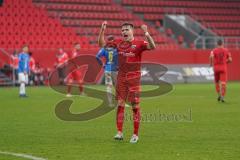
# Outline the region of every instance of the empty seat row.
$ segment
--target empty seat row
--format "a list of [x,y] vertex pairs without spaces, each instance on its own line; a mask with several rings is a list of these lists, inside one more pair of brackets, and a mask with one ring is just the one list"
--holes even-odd
[[208,1],[210,2],[202,2],[200,3],[196,1],[176,1],[178,0],[172,1],[166,1],[160,0],[162,1],[150,0],[141,0],[143,1],[135,0],[123,0],[122,3],[124,5],[144,6],[152,6],[167,7],[171,6],[172,7],[191,7],[196,8],[194,7],[201,8],[230,8],[228,9],[237,8],[235,9],[239,8],[236,6],[240,5],[240,3],[239,2],[231,3],[232,2],[224,3],[219,3]]
[[[62,20],[62,24],[68,26],[75,26],[73,25],[79,26],[83,26],[100,27],[103,21],[101,20],[84,20],[64,19],[66,20]],[[119,27],[126,21],[109,21],[108,24],[109,27]],[[135,26],[139,26],[143,24],[143,22],[141,21],[129,21],[132,22]]]
[[188,13],[197,14],[210,15],[208,14],[215,15],[240,15],[240,12],[239,14],[238,10],[234,10],[220,9],[214,9],[197,8],[188,8],[190,9],[182,8],[173,8],[167,9],[160,7],[134,7],[133,10],[134,12],[145,13],[163,13],[167,12],[172,11],[176,13]]
[[216,15],[212,16],[214,15],[201,15],[201,18],[205,21],[214,21],[229,22],[240,22],[240,16],[234,16],[236,15],[231,16],[231,18],[228,17],[230,16]]
[[90,4],[110,4],[111,2],[111,0],[32,0],[35,2],[45,2],[50,3],[48,2],[55,3],[73,3],[77,4],[75,3]]
[[[56,42],[58,43],[31,43],[24,41],[20,43],[4,43],[2,44],[0,40],[1,47],[2,46],[4,48],[10,49],[21,48],[23,44],[28,44],[30,48],[32,48],[37,49],[35,48],[42,49],[54,49],[63,48],[67,48],[71,49],[72,48],[74,43],[64,42],[66,41],[60,41],[60,43]],[[92,48],[92,45],[86,44],[81,44],[81,48]]]
[[164,14],[144,14],[144,19],[147,20],[163,20],[164,16]]
[[215,29],[213,30],[219,34],[219,35],[226,36],[240,36],[240,31],[239,30],[235,30],[229,29],[230,30],[222,29]]
[[[59,16],[59,17],[74,18],[92,19],[108,19],[125,20],[129,20],[133,18],[131,14],[124,14],[124,15],[117,13],[104,13],[104,12],[100,14],[99,13],[89,12],[55,12],[55,15]],[[50,13],[51,15],[51,12]]]
[[215,28],[223,28],[228,29],[226,28],[235,29],[239,29],[240,27],[240,23],[223,23],[219,22],[221,23],[215,22],[208,22],[209,25]]
[[[88,32],[92,34],[97,34],[98,36],[99,32],[99,29],[100,31],[99,26],[98,28],[94,28],[82,29],[77,29],[77,32],[80,33],[84,33]],[[106,33],[121,34],[121,28],[119,27],[115,28],[108,28],[106,31]],[[140,27],[135,27],[134,32],[134,34],[143,35],[143,33],[142,29],[138,28]],[[151,35],[154,35],[159,34],[155,29],[151,28],[148,29],[148,30]]]
[[73,10],[78,11],[90,11],[90,12],[94,11],[103,12],[101,11],[108,12],[117,12],[121,11],[121,8],[120,8],[116,6],[108,5],[104,6],[103,4],[103,6],[95,5],[74,5],[58,4],[53,4],[49,5],[46,5],[45,8],[49,10],[66,10],[75,11]]

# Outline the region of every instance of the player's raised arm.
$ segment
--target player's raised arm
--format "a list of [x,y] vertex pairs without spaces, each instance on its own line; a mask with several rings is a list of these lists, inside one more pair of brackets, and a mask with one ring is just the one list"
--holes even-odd
[[213,59],[214,55],[212,50],[209,57],[209,60],[210,66],[213,66]]
[[146,25],[143,24],[142,26],[141,24],[141,28],[144,32],[147,42],[148,42],[147,49],[155,49],[156,47],[155,43],[153,39],[149,33]]
[[98,38],[98,44],[101,48],[102,47],[105,45],[104,33],[106,28],[107,22],[108,21],[104,21],[102,24]]

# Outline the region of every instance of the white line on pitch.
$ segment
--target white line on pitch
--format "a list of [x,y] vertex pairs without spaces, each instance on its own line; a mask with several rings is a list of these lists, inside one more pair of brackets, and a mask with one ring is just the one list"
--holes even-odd
[[12,156],[19,157],[32,160],[47,160],[47,159],[39,157],[36,157],[34,156],[21,153],[17,153],[9,152],[0,151],[0,154],[8,155]]

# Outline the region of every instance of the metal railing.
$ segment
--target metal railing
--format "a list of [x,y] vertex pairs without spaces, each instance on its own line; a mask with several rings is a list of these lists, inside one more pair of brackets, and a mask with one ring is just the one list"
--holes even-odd
[[240,49],[240,37],[228,37],[224,36],[219,33],[214,32],[215,29],[216,31],[216,28],[212,26],[202,18],[201,17],[201,16],[196,15],[191,12],[187,11],[183,8],[173,8],[169,7],[171,8],[164,8],[164,13],[168,15],[170,14],[183,15],[187,15],[191,17],[197,21],[195,22],[199,22],[205,25],[201,25],[203,29],[203,30],[208,31],[208,32],[213,34],[213,36],[209,35],[205,35],[199,34],[195,40],[194,39],[195,48],[202,49],[210,49],[216,46],[216,43],[218,39],[222,39],[224,42],[225,47],[229,48]]
[[205,49],[210,49],[216,47],[216,44],[219,39],[222,39],[224,41],[224,45],[226,48],[235,49],[240,49],[240,37],[226,37],[210,36],[211,37],[205,36],[199,36],[194,42],[194,43],[196,47],[196,48]]
[[[8,60],[8,62],[5,61],[1,59],[1,63],[4,65],[9,65],[9,63],[12,59],[12,57],[10,55],[5,49],[1,48],[0,49],[0,55],[6,56]],[[14,68],[9,66],[11,68],[7,68],[12,70],[11,71],[12,76],[11,74],[12,79],[9,78],[11,77],[6,78],[12,81],[10,83],[10,84],[15,85],[16,81]]]

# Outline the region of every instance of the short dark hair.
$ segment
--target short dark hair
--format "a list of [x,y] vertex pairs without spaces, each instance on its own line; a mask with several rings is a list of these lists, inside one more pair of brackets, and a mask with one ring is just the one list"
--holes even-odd
[[121,27],[126,26],[131,26],[129,27],[134,28],[134,25],[133,24],[129,22],[126,22],[122,24]]
[[109,35],[107,38],[107,41],[113,41],[114,40],[114,36],[113,35]]
[[218,47],[219,46],[223,45],[223,42],[220,38],[217,42]]

